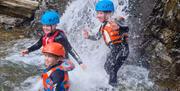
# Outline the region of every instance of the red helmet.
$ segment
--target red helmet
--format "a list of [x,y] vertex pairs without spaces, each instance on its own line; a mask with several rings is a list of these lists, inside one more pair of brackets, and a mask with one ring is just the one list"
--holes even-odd
[[64,48],[60,43],[52,42],[53,43],[48,43],[47,45],[43,47],[42,52],[44,53],[48,53],[53,54],[59,56],[61,56],[65,58],[65,49]]

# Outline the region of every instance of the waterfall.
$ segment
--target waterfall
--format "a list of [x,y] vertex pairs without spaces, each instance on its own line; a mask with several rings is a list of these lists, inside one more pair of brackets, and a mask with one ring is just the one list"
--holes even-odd
[[[102,39],[98,41],[93,41],[84,39],[82,35],[82,30],[84,27],[88,27],[92,29],[90,32],[93,34],[95,34],[100,26],[100,22],[96,19],[95,4],[97,0],[74,0],[70,3],[65,12],[62,16],[60,20],[60,22],[57,28],[64,30],[71,44],[80,56],[83,62],[87,65],[87,69],[86,70],[82,70],[78,64],[71,58],[74,63],[76,64],[76,68],[73,71],[69,72],[70,81],[71,85],[70,91],[111,91],[112,87],[108,84],[108,78],[109,78],[104,69],[104,64],[106,60],[106,56],[109,51],[109,50]],[[142,91],[152,89],[152,87],[153,83],[148,79],[148,75],[149,71],[143,68],[132,65],[128,65],[124,64],[118,73],[119,81],[121,85],[119,88],[123,91]],[[36,60],[43,60],[41,56],[39,51],[37,51],[28,56],[28,58],[23,58],[19,56],[16,52],[12,53],[10,57],[5,58],[8,60],[12,60],[16,62],[20,60],[20,61],[31,64],[37,65],[37,63],[43,63],[43,61],[33,61]],[[114,3],[116,11],[114,15],[114,17],[120,16],[124,16],[128,21],[128,0],[112,0]],[[41,80],[36,80],[39,78],[37,77],[30,77],[25,81],[22,83],[29,83],[34,84],[23,88],[26,90],[19,89],[21,90],[19,91],[35,91],[39,88],[41,88],[41,83],[40,85]],[[30,39],[26,39],[19,42],[17,42],[17,46],[27,44],[24,46],[31,45],[31,43],[29,43]],[[30,80],[29,79],[34,79],[32,80],[34,81]],[[132,54],[130,55],[134,55],[136,54]]]

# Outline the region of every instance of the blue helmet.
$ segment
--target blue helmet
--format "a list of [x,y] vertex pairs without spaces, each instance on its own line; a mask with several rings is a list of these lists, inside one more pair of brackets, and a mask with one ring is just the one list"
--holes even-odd
[[60,22],[59,18],[61,17],[59,15],[56,11],[52,10],[49,10],[45,11],[45,12],[41,17],[41,18],[40,22],[44,25],[54,25],[59,23]]
[[99,0],[99,1],[96,5],[96,11],[108,11],[113,12],[114,10],[114,5],[112,1],[108,0]]

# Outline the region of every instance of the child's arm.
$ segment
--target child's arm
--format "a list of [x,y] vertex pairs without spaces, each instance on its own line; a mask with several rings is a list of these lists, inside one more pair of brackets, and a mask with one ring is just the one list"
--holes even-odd
[[119,18],[115,18],[115,21],[121,30],[123,30],[123,33],[127,33],[129,30],[129,28],[126,20],[124,19],[126,18],[121,17]]
[[[99,40],[102,36],[99,29],[99,31],[97,31],[99,32],[94,35],[91,35],[89,34],[90,28],[85,28],[82,30],[83,36],[85,39],[89,39],[94,41]],[[100,28],[101,30],[101,27]]]
[[54,72],[53,72],[50,77],[53,83],[52,84],[54,88],[53,91],[62,91],[60,90],[64,91],[65,90],[61,87],[64,79],[64,71],[58,70]]
[[59,37],[58,35],[57,38],[54,40],[57,42],[63,44],[63,46],[64,46],[66,51],[71,54],[72,57],[76,60],[79,65],[83,64],[83,63],[80,58],[79,56],[74,49],[73,49],[66,36],[64,33],[60,33]]
[[37,42],[28,48],[27,47],[28,51],[29,52],[30,52],[40,49],[42,45],[42,36]]
[[97,34],[93,35],[88,35],[90,36],[86,39],[94,40],[95,41],[100,39],[102,35],[101,36],[100,30]]
[[40,48],[41,48],[42,44],[42,38],[38,40],[35,44],[28,48],[21,51],[20,54],[23,56],[27,54]]
[[76,66],[72,63],[73,62],[67,59],[65,59],[61,65],[62,66],[62,70],[65,71],[70,71],[74,69],[75,67]]

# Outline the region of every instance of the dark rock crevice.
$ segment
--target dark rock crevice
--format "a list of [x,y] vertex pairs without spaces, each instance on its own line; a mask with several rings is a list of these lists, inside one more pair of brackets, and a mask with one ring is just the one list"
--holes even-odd
[[179,78],[180,73],[179,69],[180,64],[179,60],[180,61],[179,57],[180,55],[180,50],[179,43],[180,45],[179,39],[180,41],[179,30],[179,21],[177,17],[180,15],[179,10],[179,1],[177,0],[157,0],[156,3],[156,4],[150,16],[149,21],[146,25],[143,31],[144,34],[143,41],[147,42],[146,41],[150,39],[152,40],[147,45],[142,48],[146,50],[140,51],[144,53],[145,53],[146,56],[150,65],[150,72],[149,77],[157,84],[165,88],[174,89],[176,89],[178,91],[177,89],[180,89],[180,76]]

